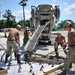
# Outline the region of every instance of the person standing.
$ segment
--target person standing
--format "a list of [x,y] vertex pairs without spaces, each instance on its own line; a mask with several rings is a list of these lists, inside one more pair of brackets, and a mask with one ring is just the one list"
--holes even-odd
[[59,57],[58,48],[59,44],[63,49],[65,54],[67,53],[66,48],[65,50],[66,46],[64,46],[64,43],[66,43],[65,39],[64,35],[63,37],[60,33],[58,33],[56,38],[55,39],[54,47],[56,55],[56,57]]
[[63,72],[60,74],[58,75],[66,75],[68,70],[70,69],[70,64],[72,67],[72,63],[75,63],[75,31],[73,30],[72,29],[72,25],[70,21],[66,21],[64,25],[65,29],[68,31],[68,43],[65,44],[68,44],[68,48],[69,48],[67,55],[64,62],[63,68]]
[[23,44],[23,46],[25,46],[29,39],[31,35],[31,31],[30,31],[29,27],[26,27],[24,33]]
[[[16,28],[8,28],[4,30],[5,37],[7,37],[7,50],[6,50],[5,63],[9,62],[8,61],[8,57],[12,54],[12,47],[17,59],[17,63],[20,64],[21,63],[20,60],[20,52],[19,54],[20,46],[19,48],[20,44],[20,36],[19,31],[21,30],[21,26],[19,25],[17,25]],[[6,34],[6,32],[9,32],[8,37]]]

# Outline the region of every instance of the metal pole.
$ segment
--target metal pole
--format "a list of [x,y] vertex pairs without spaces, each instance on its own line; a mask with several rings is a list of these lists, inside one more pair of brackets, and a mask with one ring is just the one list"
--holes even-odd
[[24,25],[25,27],[25,14],[24,7],[28,4],[25,2],[29,0],[23,0],[19,3],[23,8],[23,13]]
[[1,16],[1,3],[0,5],[0,18]]
[[24,5],[23,8],[23,13],[24,23],[24,27],[25,25],[25,16]]

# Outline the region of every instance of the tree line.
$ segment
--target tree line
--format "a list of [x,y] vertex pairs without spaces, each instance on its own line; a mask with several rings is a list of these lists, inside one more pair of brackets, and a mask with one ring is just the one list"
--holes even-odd
[[63,29],[64,28],[64,24],[67,20],[71,22],[72,24],[72,28],[74,28],[75,30],[75,22],[71,21],[73,20],[68,19],[66,20],[62,20],[59,24],[58,22],[57,29]]
[[[4,19],[0,20],[0,28],[11,28],[11,27],[15,27],[17,24],[20,24],[22,26],[23,29],[26,26],[30,27],[30,19],[25,21],[25,25],[24,25],[24,20],[21,20],[19,22],[16,22],[15,17],[14,15],[12,15],[12,12],[9,9],[5,11],[5,13],[4,13],[3,17]],[[62,28],[65,28],[63,27],[66,20],[62,20],[61,22],[58,23],[58,25],[57,25],[57,29],[62,29]],[[69,21],[71,21],[72,24],[72,26],[75,29],[75,23],[72,20],[69,20]],[[68,20],[68,19],[67,20]]]
[[30,24],[30,21],[29,23],[30,20],[26,20],[25,24],[24,26],[24,20],[22,20],[18,22],[17,23],[15,18],[16,18],[13,14],[12,16],[12,12],[8,9],[9,10],[5,10],[5,12],[3,16],[3,18],[4,19],[0,20],[0,28],[9,28],[14,27],[18,24],[20,24],[22,27],[23,29],[25,25],[27,26],[31,25]]

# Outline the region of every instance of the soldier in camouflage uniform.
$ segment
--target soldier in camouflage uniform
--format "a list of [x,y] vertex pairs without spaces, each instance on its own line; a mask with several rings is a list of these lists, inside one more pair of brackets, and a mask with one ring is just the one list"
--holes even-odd
[[54,49],[55,49],[56,57],[59,57],[58,50],[58,46],[60,45],[63,49],[66,55],[67,52],[65,48],[67,47],[63,45],[65,44],[63,43],[66,43],[65,38],[64,36],[59,33],[58,32],[56,39],[55,37]]
[[[8,28],[4,30],[5,36],[6,37],[7,37],[7,47],[5,59],[5,63],[9,62],[8,61],[8,57],[12,54],[12,47],[16,55],[18,65],[19,64],[21,64],[20,59],[20,52],[19,54],[20,47],[19,49],[20,41],[20,36],[19,31],[21,30],[21,26],[19,25],[18,24],[16,28]],[[6,35],[6,32],[9,32],[8,37]]]
[[31,31],[30,31],[29,27],[26,27],[24,33],[23,44],[23,46],[25,46],[29,39],[31,35]]
[[72,25],[70,21],[67,21],[64,26],[65,28],[68,32],[68,44],[67,42],[69,50],[68,51],[65,61],[64,60],[63,72],[60,74],[58,75],[66,75],[68,70],[70,69],[70,65],[73,65],[70,63],[75,63],[75,31],[73,29],[72,31],[72,27],[71,29]]

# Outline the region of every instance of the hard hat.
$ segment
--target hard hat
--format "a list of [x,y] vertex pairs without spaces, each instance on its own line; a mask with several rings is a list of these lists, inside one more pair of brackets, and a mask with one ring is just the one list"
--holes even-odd
[[20,26],[18,23],[17,28],[21,28],[21,24]]
[[57,33],[57,35],[61,35],[61,33]]
[[26,30],[30,30],[29,27],[25,27]]
[[71,28],[72,25],[70,21],[66,21],[64,25],[64,27],[70,26]]

